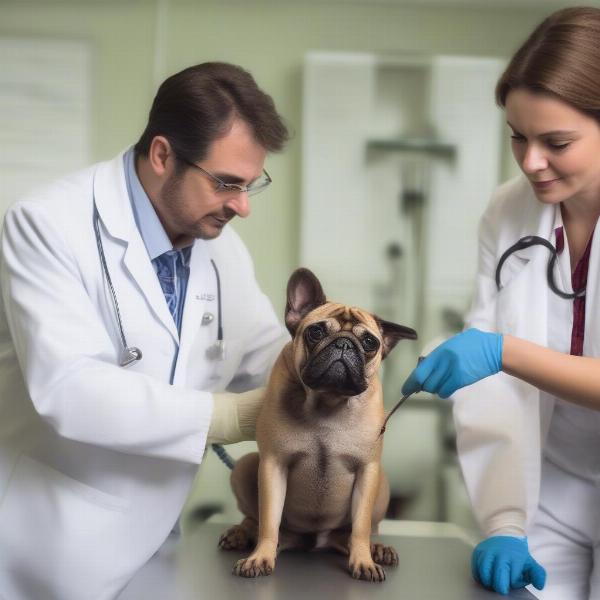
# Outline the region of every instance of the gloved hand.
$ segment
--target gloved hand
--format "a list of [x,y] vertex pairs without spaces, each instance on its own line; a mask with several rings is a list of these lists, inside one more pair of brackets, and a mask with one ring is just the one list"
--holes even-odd
[[485,587],[503,595],[507,595],[511,589],[522,588],[530,584],[539,590],[544,588],[546,577],[546,571],[529,553],[527,538],[522,538],[511,536],[493,536],[478,544],[473,551],[471,565],[473,578]]
[[264,387],[241,393],[231,393],[225,392],[213,394],[213,411],[206,444],[228,444],[255,439],[255,432],[256,420],[264,399],[265,391]]
[[422,360],[409,376],[402,387],[402,394],[406,395],[422,389],[431,393],[435,393],[441,397],[446,398],[459,389],[501,371],[502,365],[503,335],[495,333],[487,333],[474,328],[465,331],[445,341]]

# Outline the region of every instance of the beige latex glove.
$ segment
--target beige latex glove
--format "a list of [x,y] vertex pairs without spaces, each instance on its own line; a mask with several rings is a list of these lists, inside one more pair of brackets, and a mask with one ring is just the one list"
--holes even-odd
[[265,387],[241,393],[231,393],[225,392],[213,394],[214,403],[212,417],[207,439],[207,444],[228,444],[255,439],[256,420],[264,399]]

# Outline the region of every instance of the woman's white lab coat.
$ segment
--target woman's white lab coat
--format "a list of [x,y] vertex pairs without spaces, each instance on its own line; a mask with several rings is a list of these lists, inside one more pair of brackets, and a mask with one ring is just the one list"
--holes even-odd
[[[133,216],[125,184],[122,155],[59,182],[14,205],[6,215],[1,244],[0,279],[3,307],[0,317],[0,596],[9,599],[80,600],[113,598],[132,575],[156,551],[175,524],[203,454],[212,411],[212,390],[242,391],[261,384],[287,336],[255,281],[251,260],[242,242],[229,227],[215,241],[197,241],[193,249],[180,340]],[[124,369],[118,366],[121,343],[110,292],[102,272],[92,222],[93,195],[98,207],[103,244],[128,343],[141,348],[143,359]],[[208,327],[201,324],[204,312],[217,313],[216,280],[209,259],[214,259],[220,271],[226,360],[212,361],[205,352],[217,339],[217,318]],[[179,344],[173,385],[169,384],[173,356]]]
[[[485,534],[512,533],[525,534],[537,510],[540,484],[541,453],[548,431],[554,407],[552,402],[540,403],[540,392],[534,387],[504,373],[500,373],[454,393],[454,414],[457,431],[457,444],[460,462],[474,510]],[[550,253],[544,246],[534,246],[514,253],[502,267],[502,288],[498,293],[495,282],[495,269],[503,252],[521,238],[528,235],[536,235],[550,240],[554,223],[555,207],[537,201],[528,181],[522,176],[505,184],[498,189],[480,224],[479,259],[475,298],[467,322],[467,326],[514,335],[547,347],[548,323],[547,310],[549,291],[546,275]],[[592,244],[587,285],[584,356],[600,356],[600,284],[599,278],[600,230],[596,227]]]

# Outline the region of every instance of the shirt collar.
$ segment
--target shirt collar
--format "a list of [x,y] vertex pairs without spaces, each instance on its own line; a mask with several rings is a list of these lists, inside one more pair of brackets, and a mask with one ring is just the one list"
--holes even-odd
[[160,221],[153,206],[141,184],[135,169],[135,158],[133,146],[125,152],[123,157],[126,183],[129,196],[131,202],[135,220],[151,261],[167,251],[173,250],[173,246]]

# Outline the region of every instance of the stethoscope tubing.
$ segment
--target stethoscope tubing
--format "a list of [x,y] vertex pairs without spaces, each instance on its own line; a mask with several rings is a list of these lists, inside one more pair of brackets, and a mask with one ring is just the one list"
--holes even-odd
[[130,349],[135,355],[135,360],[141,360],[142,356],[142,352],[137,348],[128,346],[125,335],[120,312],[117,296],[112,281],[104,252],[99,226],[99,215],[96,203],[94,198],[93,207],[93,222],[98,252],[106,282],[110,291],[120,336],[124,354]]
[[586,289],[578,290],[572,293],[565,292],[559,289],[554,278],[554,268],[558,254],[554,246],[546,239],[539,236],[530,235],[523,237],[505,251],[501,256],[498,262],[495,273],[495,281],[498,292],[502,289],[501,278],[501,271],[504,264],[511,254],[517,251],[536,245],[541,245],[545,247],[550,251],[551,255],[547,265],[547,271],[546,273],[548,285],[552,292],[564,299],[568,300],[583,297],[586,293]]

